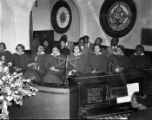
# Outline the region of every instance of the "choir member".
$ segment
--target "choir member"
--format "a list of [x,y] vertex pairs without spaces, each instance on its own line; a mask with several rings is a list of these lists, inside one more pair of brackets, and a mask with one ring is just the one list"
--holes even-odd
[[152,120],[152,109],[151,104],[152,100],[150,95],[140,92],[136,92],[132,95],[131,102],[131,106],[134,108],[138,110],[138,111],[131,114],[128,118],[128,120]]
[[50,54],[51,52],[51,48],[52,48],[48,40],[45,39],[42,43],[43,47],[44,45],[45,52],[46,54]]
[[95,40],[94,45],[100,45],[102,50],[102,53],[105,54],[106,54],[106,52],[105,47],[104,49],[102,45],[103,39],[101,37],[97,37]]
[[0,60],[4,62],[4,64],[6,64],[10,66],[12,66],[12,57],[11,52],[6,50],[6,46],[5,43],[1,42],[0,45]]
[[46,75],[44,76],[43,81],[45,83],[50,83],[63,84],[63,83],[65,76],[65,61],[66,59],[64,55],[62,55],[57,47],[53,47],[52,49],[52,53],[46,57],[45,66],[46,71]]
[[88,65],[87,62],[88,62],[87,58],[83,53],[82,55],[81,48],[78,44],[76,45],[74,45],[73,52],[72,54],[68,56],[68,67],[66,68],[70,69],[69,74],[73,74],[86,73],[88,69],[87,70]]
[[70,54],[70,50],[68,48],[66,44],[67,42],[67,36],[66,35],[62,35],[61,39],[60,40],[60,53],[66,56]]
[[90,44],[89,37],[90,36],[85,35],[84,37],[83,35],[85,46],[86,47],[89,49],[90,49],[91,53],[93,49],[93,44],[91,42]]
[[45,73],[45,63],[46,55],[44,51],[44,46],[40,45],[39,45],[37,49],[37,53],[33,54],[31,57],[31,61],[28,65],[27,64],[28,68],[26,72],[26,76],[30,77],[31,78],[35,81],[42,82],[42,79]]
[[110,69],[113,73],[128,72],[132,70],[132,65],[131,61],[124,53],[124,47],[122,45],[118,45],[116,49],[116,54],[113,54],[108,58]]
[[14,71],[18,72],[21,71],[25,72],[27,68],[27,64],[31,61],[29,57],[24,51],[25,47],[21,44],[18,44],[16,47],[16,53],[13,54],[13,67]]
[[106,51],[107,55],[107,57],[111,56],[112,54],[116,54],[116,50],[118,45],[119,39],[120,38],[114,37],[111,39],[110,45],[107,49],[107,53]]
[[89,57],[90,54],[92,50],[85,46],[85,44],[84,37],[81,37],[78,42],[79,45],[81,49],[82,54],[83,54]]
[[94,52],[91,54],[90,59],[90,66],[93,74],[94,73],[100,73],[98,72],[102,73],[106,73],[108,69],[108,64],[106,56],[102,51],[101,46],[97,44],[96,45],[95,44],[93,48]]
[[149,58],[145,55],[144,51],[144,47],[141,45],[137,45],[136,48],[135,52],[131,57],[132,63],[133,61],[134,67],[138,70],[144,70],[142,69],[150,68],[151,67],[151,63]]
[[96,44],[101,46],[103,41],[102,38],[98,37],[95,39],[94,45],[95,44],[96,46]]

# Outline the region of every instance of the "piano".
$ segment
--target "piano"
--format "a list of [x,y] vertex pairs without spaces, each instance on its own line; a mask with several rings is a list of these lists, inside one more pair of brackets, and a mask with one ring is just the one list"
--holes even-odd
[[[132,109],[130,102],[130,100],[124,99],[124,100],[128,100],[126,101],[118,103],[118,98],[128,97],[128,85],[139,85],[139,91],[143,91],[145,92],[150,91],[146,89],[148,89],[149,82],[151,83],[151,71],[147,70],[149,71],[140,71],[132,73],[110,74],[103,73],[91,74],[84,74],[74,75],[69,77],[69,82],[70,84],[74,84],[77,86],[78,94],[77,98],[78,100],[78,118],[81,119],[127,119],[128,115],[135,111],[137,110]],[[130,96],[129,95],[129,99],[132,97]]]

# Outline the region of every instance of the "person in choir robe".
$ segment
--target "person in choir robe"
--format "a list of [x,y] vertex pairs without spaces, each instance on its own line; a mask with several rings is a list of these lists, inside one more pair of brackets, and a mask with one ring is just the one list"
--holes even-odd
[[107,52],[106,51],[107,57],[108,57],[112,55],[112,54],[116,54],[116,50],[118,45],[119,39],[120,38],[115,37],[114,36],[111,40],[110,46],[106,48],[108,49],[106,50]]
[[137,45],[136,48],[135,52],[131,57],[131,59],[135,68],[138,70],[141,70],[146,69],[151,67],[151,62],[149,58],[145,55],[144,51],[144,47],[141,45]]
[[90,54],[92,50],[85,46],[85,44],[84,37],[81,37],[78,42],[79,45],[81,49],[82,54],[83,54],[89,57]]
[[11,67],[12,65],[12,55],[10,51],[6,50],[6,46],[5,43],[1,42],[0,43],[0,60],[4,62],[4,64],[5,64]]
[[46,57],[45,63],[45,67],[46,73],[43,79],[43,82],[46,83],[50,83],[63,84],[65,76],[65,69],[66,57],[60,53],[59,49],[57,47],[53,47],[52,49],[52,53]]
[[67,42],[67,36],[66,35],[62,35],[61,39],[60,40],[60,53],[66,56],[70,54],[70,50],[68,48],[66,44]]
[[140,92],[136,92],[134,93],[133,94],[131,100],[131,105],[133,108],[139,110],[135,112],[134,112],[128,116],[128,120],[152,120],[152,108],[151,103],[152,105],[152,99],[150,95]]
[[51,48],[52,48],[48,40],[45,39],[42,43],[42,44],[44,47],[45,51],[43,51],[47,54],[50,54],[51,52]]
[[86,47],[91,50],[90,51],[91,53],[93,50],[93,45],[94,44],[90,43],[89,38],[89,36],[85,35],[84,37],[83,35],[85,46]]
[[27,64],[31,61],[29,57],[24,51],[25,48],[24,45],[20,44],[19,43],[16,47],[16,53],[15,53],[11,56],[13,56],[13,71],[18,72],[22,72],[20,71],[25,72],[27,68]]
[[105,54],[106,54],[106,52],[105,47],[104,49],[102,45],[103,39],[101,37],[97,37],[95,40],[94,45],[100,45],[102,50],[102,53]]
[[129,72],[131,71],[133,67],[130,59],[126,56],[124,52],[125,50],[123,46],[122,45],[118,45],[116,49],[116,54],[113,54],[108,58],[110,71],[113,73]]
[[84,73],[88,72],[88,68],[87,70],[88,64],[87,65],[88,61],[87,58],[83,53],[82,55],[81,48],[77,43],[75,46],[74,44],[73,53],[72,54],[68,56],[68,63],[67,68],[69,71],[69,75],[76,74],[78,75],[80,73]]
[[91,54],[90,58],[90,62],[91,72],[94,73],[106,73],[108,69],[108,64],[107,59],[105,54],[103,54],[102,50],[100,45],[96,44],[96,46],[95,44],[93,48],[94,52]]
[[27,65],[28,68],[25,74],[27,74],[24,76],[28,76],[28,77],[33,79],[33,80],[38,82],[42,82],[43,77],[45,73],[45,63],[46,55],[44,51],[44,46],[40,45],[39,45],[37,49],[37,53],[33,54],[32,54],[31,58],[31,62]]

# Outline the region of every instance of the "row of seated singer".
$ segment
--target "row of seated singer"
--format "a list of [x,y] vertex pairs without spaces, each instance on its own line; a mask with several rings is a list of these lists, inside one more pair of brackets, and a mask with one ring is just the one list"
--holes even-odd
[[80,44],[75,44],[72,51],[70,55],[66,56],[62,54],[63,49],[61,49],[57,47],[56,46],[52,48],[52,52],[49,54],[45,54],[45,49],[43,45],[39,45],[37,49],[37,52],[32,54],[33,55],[29,56],[24,51],[24,46],[21,44],[17,45],[16,50],[18,52],[11,55],[7,53],[10,53],[4,49],[6,49],[6,47],[4,43],[0,43],[0,47],[4,48],[2,49],[0,53],[2,61],[3,61],[9,64],[12,71],[20,72],[20,71],[24,72],[24,76],[30,78],[34,79],[35,81],[47,83],[52,83],[63,84],[68,77],[68,76],[73,75],[86,74],[93,74],[100,73],[111,74],[124,72],[125,73],[130,72],[130,73],[138,69],[140,70],[150,68],[151,66],[151,62],[146,56],[142,48],[140,46],[138,52],[142,54],[139,54],[138,56],[137,52],[132,55],[131,59],[125,55],[125,51],[123,47],[121,45],[117,46],[115,50],[111,47],[107,47],[107,49],[105,49],[99,45],[97,44],[93,46],[93,50],[92,52],[90,48],[87,48],[84,46]]

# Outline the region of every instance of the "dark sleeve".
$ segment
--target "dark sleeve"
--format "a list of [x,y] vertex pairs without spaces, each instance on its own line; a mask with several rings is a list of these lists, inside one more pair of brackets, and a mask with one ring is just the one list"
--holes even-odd
[[12,55],[10,51],[5,51],[6,63],[13,62]]
[[44,67],[45,65],[45,69],[47,72],[52,65],[53,67],[53,59],[51,55],[47,55],[46,57]]

